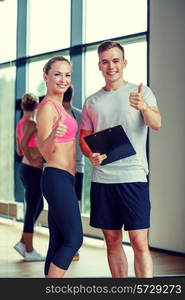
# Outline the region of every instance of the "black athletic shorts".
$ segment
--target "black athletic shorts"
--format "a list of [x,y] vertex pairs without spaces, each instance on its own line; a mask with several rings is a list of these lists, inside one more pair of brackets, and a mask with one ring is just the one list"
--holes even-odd
[[150,227],[150,204],[149,195],[148,182],[121,183],[115,184],[111,184],[97,183],[91,182],[91,202],[90,225],[93,227],[104,229],[110,229],[116,230],[120,229],[124,226],[124,230],[132,230],[148,228]]

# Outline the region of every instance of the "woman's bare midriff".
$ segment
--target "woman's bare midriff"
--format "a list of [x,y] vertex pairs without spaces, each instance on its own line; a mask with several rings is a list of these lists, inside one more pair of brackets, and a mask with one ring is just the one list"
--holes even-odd
[[70,173],[73,175],[75,175],[76,171],[76,155],[75,153],[76,149],[75,145],[75,141],[69,141],[71,142],[61,143],[56,143],[55,146],[54,151],[46,158],[47,164],[46,162],[46,167],[53,167],[68,171]]

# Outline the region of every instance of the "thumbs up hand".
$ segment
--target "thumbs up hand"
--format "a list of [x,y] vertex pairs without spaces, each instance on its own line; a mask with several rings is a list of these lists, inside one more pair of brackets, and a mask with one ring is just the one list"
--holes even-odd
[[67,126],[63,124],[62,120],[62,116],[58,121],[57,125],[56,126],[53,130],[54,136],[56,137],[60,137],[64,136],[67,130]]
[[142,111],[146,111],[148,107],[148,106],[144,100],[142,93],[143,95],[143,84],[141,83],[138,87],[138,91],[135,93],[131,92],[129,98],[130,106],[136,109],[137,110]]
[[142,94],[143,86],[142,82],[138,87],[138,93]]

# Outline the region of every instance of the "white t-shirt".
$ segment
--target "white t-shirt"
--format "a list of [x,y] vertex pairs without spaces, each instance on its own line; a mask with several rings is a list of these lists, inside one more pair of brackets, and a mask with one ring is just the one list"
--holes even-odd
[[[137,92],[139,86],[128,82],[126,85],[114,91],[105,91],[103,88],[87,98],[83,106],[82,113],[82,118],[81,129],[88,130],[94,132],[118,125],[122,125],[132,144],[136,152],[136,154],[132,156],[119,160],[103,166],[93,166],[92,181],[100,183],[113,183],[136,182],[147,182],[148,164],[146,154],[146,144],[148,127],[145,124],[141,112],[130,106],[129,101],[129,96],[131,92]],[[146,103],[150,106],[157,107],[156,99],[153,93],[149,87],[143,86],[143,97]]]

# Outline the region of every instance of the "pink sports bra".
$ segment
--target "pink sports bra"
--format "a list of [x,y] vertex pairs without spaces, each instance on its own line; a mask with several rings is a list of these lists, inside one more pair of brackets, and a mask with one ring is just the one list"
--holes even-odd
[[57,121],[53,124],[52,128],[55,128],[57,125],[59,119],[62,118],[62,123],[67,126],[67,130],[64,136],[58,137],[55,140],[56,143],[63,143],[76,140],[75,139],[78,128],[78,125],[76,120],[66,112],[65,113],[62,109],[56,102],[49,98],[44,98],[41,102],[40,104],[42,104],[46,102],[50,102],[54,106],[57,111],[59,115],[59,117]]
[[[23,137],[23,124],[28,121],[32,119],[29,118],[26,118],[22,119],[22,120],[18,122],[17,126],[18,138],[18,139],[20,145]],[[36,147],[37,145],[36,146],[35,136],[33,136],[29,139],[28,146],[29,147]]]

